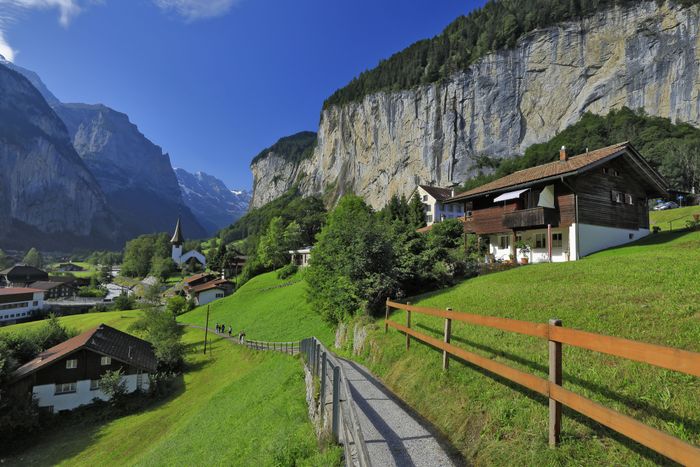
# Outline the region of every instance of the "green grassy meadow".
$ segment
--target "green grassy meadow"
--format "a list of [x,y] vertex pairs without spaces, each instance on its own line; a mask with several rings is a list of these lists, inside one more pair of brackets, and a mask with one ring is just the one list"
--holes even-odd
[[[82,267],[85,271],[73,271],[65,273],[70,274],[76,277],[81,278],[89,278],[97,272],[96,266],[90,263],[86,262],[80,262],[74,261],[72,264]],[[61,263],[54,263],[49,266],[49,270],[57,270],[57,269]]]
[[[568,327],[700,352],[700,232],[656,234],[632,245],[600,252],[577,262],[532,265],[465,281],[454,287],[410,299],[413,304],[543,323],[558,317]],[[468,364],[453,362],[448,373],[441,370],[441,353],[415,341],[406,353],[404,336],[391,328],[386,335],[380,320],[372,326],[364,353],[359,357],[401,397],[442,430],[465,456],[478,465],[647,465],[669,461],[565,408],[561,447],[550,450],[547,445],[547,400]],[[565,387],[696,445],[700,445],[700,381],[694,377],[564,345],[563,369]],[[453,321],[452,344],[544,378],[548,377],[547,341]],[[442,337],[443,320],[413,313],[412,328],[435,337]],[[396,311],[391,318],[405,324],[405,313]]]
[[[700,214],[700,206],[688,206],[690,207],[685,207],[661,211],[650,211],[650,226],[658,226],[663,231],[671,230],[671,226],[675,230],[686,228],[686,221],[693,220],[693,214]],[[669,221],[673,221],[670,225]]]
[[[213,335],[207,355],[202,354],[203,332],[189,327],[183,339],[188,346],[187,365],[188,369],[177,383],[175,393],[163,401],[157,402],[142,412],[107,421],[88,420],[83,423],[64,424],[37,439],[31,448],[0,461],[4,465],[297,465],[339,465],[341,448],[331,447],[321,452],[307,414],[302,366],[297,358],[271,352],[257,352],[234,345]],[[124,321],[119,324],[128,328],[128,323]]]
[[[321,317],[310,308],[305,298],[305,283],[299,274],[286,279],[277,279],[275,271],[254,277],[233,294],[228,297],[210,303],[209,327],[213,328],[217,322],[232,326],[235,333],[245,329],[247,338],[253,340],[282,341],[295,341],[314,335],[328,345],[333,341],[334,331]],[[179,317],[181,323],[204,326],[206,318],[207,305],[197,308]]]
[[[140,310],[130,310],[126,311],[115,311],[96,313],[89,313],[60,317],[60,322],[68,328],[81,332],[95,327],[101,324],[105,324],[120,329],[127,329],[141,314]],[[0,333],[19,332],[32,329],[36,329],[44,325],[44,320],[35,321],[0,327]]]

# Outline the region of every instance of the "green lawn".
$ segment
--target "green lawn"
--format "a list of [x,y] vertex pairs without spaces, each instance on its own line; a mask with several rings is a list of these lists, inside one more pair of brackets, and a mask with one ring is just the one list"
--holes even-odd
[[[64,274],[70,274],[76,277],[81,278],[88,278],[95,274],[97,270],[95,265],[87,262],[78,262],[74,261],[72,264],[82,267],[85,271],[69,271]],[[49,266],[49,270],[57,270],[57,269],[61,263],[54,263]],[[58,274],[63,274],[62,272]]]
[[[650,211],[650,226],[658,226],[663,231],[671,230],[671,226],[675,230],[685,228],[686,221],[693,220],[692,214],[700,214],[700,206],[692,206],[662,211]],[[673,220],[672,224],[668,223]]]
[[187,358],[188,370],[180,382],[174,395],[142,412],[106,422],[75,423],[38,438],[31,449],[0,461],[4,465],[168,465],[310,465],[327,466],[340,464],[341,449],[334,446],[321,453],[307,413],[302,365],[297,358],[270,352],[257,352],[236,346],[213,335],[209,354],[202,355],[202,331],[189,328],[184,337],[190,351]]
[[[410,300],[420,305],[544,323],[551,318],[562,318],[564,326],[700,352],[700,232],[658,234],[632,245],[601,252],[577,262],[533,265],[471,279],[451,288]],[[359,357],[398,394],[441,429],[472,463],[485,465],[635,465],[669,461],[565,409],[562,445],[557,449],[547,448],[547,400],[468,365],[454,362],[448,374],[441,370],[441,353],[415,342],[406,353],[404,336],[393,329],[386,336],[380,321],[372,327],[364,353]],[[564,386],[696,445],[700,445],[700,382],[697,378],[580,349],[564,346]],[[545,378],[547,374],[547,343],[539,339],[453,322],[453,344]],[[436,337],[442,337],[443,320],[412,314],[413,328]],[[405,313],[396,311],[391,319],[405,323]]]
[[[141,314],[139,310],[130,310],[128,311],[114,311],[98,313],[90,313],[67,316],[60,318],[61,322],[67,327],[81,332],[99,325],[104,324],[117,328],[123,329],[128,327],[131,323],[135,322],[137,317]],[[20,332],[30,329],[35,329],[43,325],[44,321],[35,321],[0,327],[0,333],[15,332]]]
[[[212,329],[216,323],[224,323],[233,327],[234,333],[244,329],[249,340],[294,341],[314,335],[327,344],[332,343],[334,334],[332,328],[324,322],[318,314],[312,311],[305,299],[305,290],[306,284],[299,275],[283,280],[277,279],[276,273],[272,272],[255,277],[230,296],[211,303],[209,324]],[[207,305],[197,308],[179,317],[180,322],[205,326]],[[278,287],[290,283],[294,283],[288,286]]]

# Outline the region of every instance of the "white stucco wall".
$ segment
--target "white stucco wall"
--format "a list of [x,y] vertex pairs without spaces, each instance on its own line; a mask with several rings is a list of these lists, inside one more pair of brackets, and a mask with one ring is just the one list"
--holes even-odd
[[579,256],[582,257],[590,254],[594,252],[628,243],[639,239],[649,235],[649,229],[626,229],[598,226],[586,224],[579,224],[579,232],[578,236],[579,242]]
[[[524,231],[520,233],[525,241],[531,246],[531,251],[527,256],[529,263],[549,262],[549,253],[548,248],[535,248],[535,234],[542,234],[547,235],[547,228]],[[552,247],[552,262],[563,262],[576,259],[575,254],[571,254],[570,229],[565,228],[561,229],[557,228],[553,228],[551,233],[562,233],[562,247]],[[490,243],[489,252],[494,255],[495,259],[504,261],[510,259],[511,247],[503,249],[499,247],[499,239],[500,235],[490,235],[489,238]],[[517,251],[517,260],[520,261],[524,256],[519,248]],[[512,235],[509,233],[511,245],[513,241]]]
[[[222,298],[225,294],[224,289],[211,289],[199,293],[197,297],[197,302],[200,306],[211,302],[219,298]],[[221,294],[221,297],[217,297],[216,294]]]
[[26,306],[19,306],[15,308],[11,308],[0,310],[0,321],[7,322],[12,322],[26,318],[44,307],[44,292],[33,292],[33,300],[29,301],[19,301],[15,302],[5,303],[2,305],[22,304],[26,303]]
[[[57,412],[61,410],[71,410],[82,405],[89,404],[96,398],[103,400],[108,400],[108,397],[100,390],[90,390],[90,380],[82,380],[77,382],[76,387],[76,391],[71,393],[55,394],[55,384],[38,385],[33,387],[33,395],[37,400],[40,407],[46,407],[53,406],[53,411]],[[127,393],[134,392],[137,388],[137,374],[123,376],[122,380],[126,382]],[[149,377],[147,373],[143,373],[141,389],[145,391],[149,389]]]

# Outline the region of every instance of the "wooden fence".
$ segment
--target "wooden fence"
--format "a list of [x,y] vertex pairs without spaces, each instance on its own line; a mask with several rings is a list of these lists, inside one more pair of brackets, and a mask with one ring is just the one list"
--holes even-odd
[[343,444],[345,452],[345,466],[369,467],[370,463],[365,441],[360,427],[355,405],[345,372],[336,358],[316,337],[301,340],[300,347],[307,366],[312,375],[319,379],[320,386],[319,403],[322,420],[326,416],[327,402],[330,398],[331,431],[336,441]]
[[[700,354],[683,350],[597,334],[563,327],[560,320],[551,320],[547,323],[535,323],[511,319],[478,315],[416,306],[387,301],[386,306],[385,333],[390,326],[406,334],[406,350],[410,348],[411,337],[443,351],[443,368],[448,369],[450,355],[461,359],[549,398],[549,444],[555,447],[559,441],[561,426],[561,409],[563,405],[677,462],[687,465],[700,465],[700,449],[694,446],[564,388],[562,384],[562,343],[700,377]],[[450,344],[452,320],[536,337],[549,341],[549,380],[519,370],[460,348]],[[445,319],[443,340],[416,331],[411,328],[411,312]],[[392,308],[406,311],[406,326],[388,319]]]
[[242,344],[254,350],[263,350],[276,351],[293,355],[300,353],[300,341],[290,342],[274,342],[251,340],[243,340]]

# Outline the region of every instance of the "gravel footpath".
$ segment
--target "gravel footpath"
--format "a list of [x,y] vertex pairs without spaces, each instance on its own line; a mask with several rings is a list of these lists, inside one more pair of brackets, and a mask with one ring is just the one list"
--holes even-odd
[[371,464],[377,466],[453,466],[463,464],[453,455],[447,453],[449,449],[434,435],[435,431],[423,420],[388,390],[365,368],[355,362],[339,359],[347,377],[358,414],[360,426],[365,440]]

